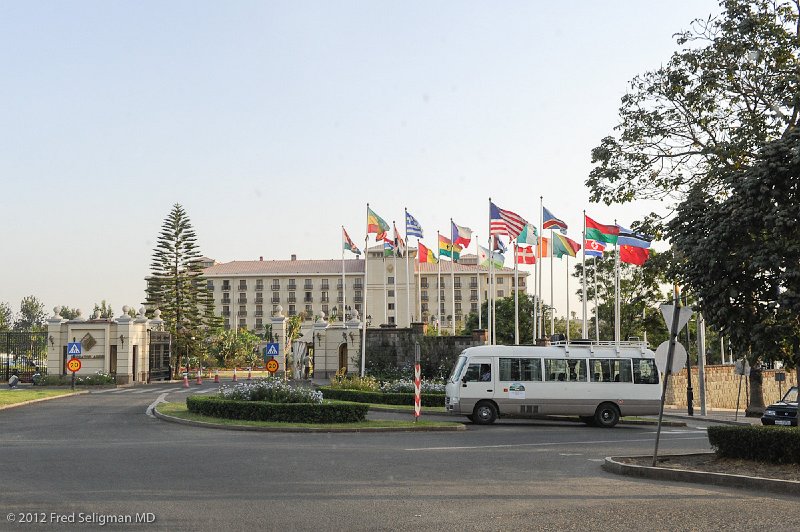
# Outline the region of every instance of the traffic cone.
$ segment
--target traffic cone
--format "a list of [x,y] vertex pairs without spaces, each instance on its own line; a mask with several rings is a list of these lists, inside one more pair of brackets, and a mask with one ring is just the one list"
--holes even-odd
[[235,382],[237,381],[236,367],[234,367],[233,372],[233,376],[232,381]]
[[220,382],[219,377],[218,370],[215,370],[214,383],[218,383]]
[[184,372],[183,381],[183,387],[185,388],[189,388],[188,377],[188,370],[185,374]]
[[202,383],[202,368],[201,366],[198,370],[196,383],[197,385],[201,385]]
[[250,381],[252,377],[252,372],[251,368],[248,368],[248,372],[247,381]]

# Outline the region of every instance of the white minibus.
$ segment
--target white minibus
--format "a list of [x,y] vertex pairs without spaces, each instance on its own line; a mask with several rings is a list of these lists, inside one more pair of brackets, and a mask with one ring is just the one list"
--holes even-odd
[[520,417],[541,417],[551,415],[579,416],[583,422],[603,427],[615,427],[621,416],[658,414],[661,394],[660,377],[653,352],[642,343],[627,342],[579,343],[568,344],[557,342],[547,346],[478,346],[465,349],[458,358],[446,386],[446,409],[449,414],[464,415],[476,424],[492,424],[499,416]]

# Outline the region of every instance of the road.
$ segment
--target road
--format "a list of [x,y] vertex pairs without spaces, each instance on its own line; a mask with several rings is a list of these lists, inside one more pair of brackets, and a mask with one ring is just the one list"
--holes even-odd
[[[790,513],[776,510],[783,505],[796,505],[796,499],[716,487],[635,479],[608,474],[599,467],[604,456],[653,453],[654,426],[620,426],[609,430],[562,422],[537,421],[501,422],[489,427],[469,425],[465,432],[308,434],[243,432],[189,427],[157,420],[144,414],[148,406],[164,392],[171,401],[183,401],[187,393],[177,384],[164,384],[87,394],[0,411],[0,440],[3,456],[0,480],[0,530],[93,528],[86,524],[54,524],[54,514],[67,516],[152,513],[156,520],[151,524],[105,525],[102,529],[192,530],[491,530],[511,529],[560,530],[783,529]],[[698,422],[687,428],[668,428],[662,434],[661,453],[709,451],[703,425]],[[41,513],[43,524],[22,524],[17,521],[24,512]],[[215,391],[213,383],[191,387],[190,393]]]

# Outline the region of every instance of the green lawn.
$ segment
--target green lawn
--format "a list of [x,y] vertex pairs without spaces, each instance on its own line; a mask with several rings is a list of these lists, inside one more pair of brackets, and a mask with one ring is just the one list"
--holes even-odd
[[0,389],[0,406],[5,406],[24,402],[32,400],[63,395],[67,395],[73,393],[70,389],[12,389],[6,387]]
[[354,423],[342,423],[320,424],[272,422],[236,420],[206,416],[189,412],[185,403],[169,403],[160,403],[156,409],[163,414],[183,419],[229,426],[242,426],[276,428],[297,428],[330,429],[344,428],[349,429],[372,428],[391,428],[398,429],[420,427],[452,427],[461,425],[461,423],[451,422],[434,422],[421,420],[416,423],[412,421],[386,420],[367,421]]

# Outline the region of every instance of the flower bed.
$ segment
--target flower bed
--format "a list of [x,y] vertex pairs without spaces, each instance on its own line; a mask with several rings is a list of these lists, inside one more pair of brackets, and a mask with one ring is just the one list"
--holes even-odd
[[[414,393],[415,390],[414,381],[409,379],[400,379],[393,381],[388,381],[381,384],[380,391],[387,393]],[[434,381],[430,381],[425,379],[421,379],[421,392],[423,393],[445,394],[445,384]]]
[[[326,398],[363,403],[371,403],[395,405],[414,405],[414,393],[397,393],[374,391],[352,390],[328,387],[319,388]],[[445,403],[445,397],[444,393],[421,393],[421,400],[422,406],[435,407],[443,407]]]
[[225,385],[220,388],[220,397],[225,399],[251,401],[261,401],[273,403],[309,403],[318,404],[322,403],[323,397],[321,392],[308,388],[292,386],[281,380],[273,378],[257,379],[251,383],[241,383],[234,385]]
[[189,396],[186,400],[187,408],[191,412],[213,417],[244,420],[286,422],[293,423],[348,423],[364,421],[368,410],[368,405],[323,402],[319,403],[274,403],[270,402],[228,399],[218,397],[196,396]]

